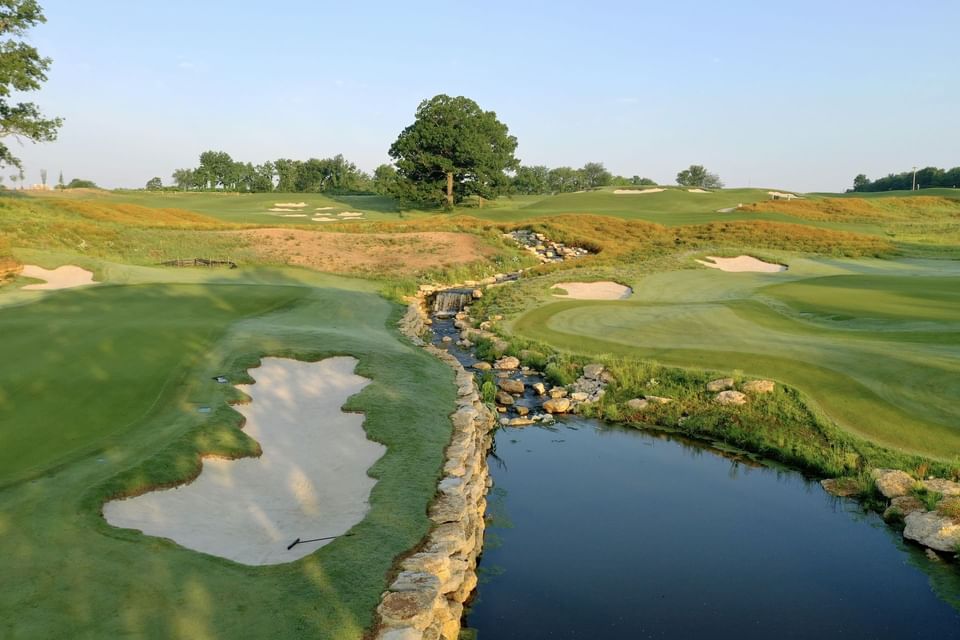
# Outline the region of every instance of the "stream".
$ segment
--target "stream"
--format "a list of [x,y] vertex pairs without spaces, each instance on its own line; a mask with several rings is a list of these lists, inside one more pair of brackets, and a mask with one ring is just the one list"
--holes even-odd
[[[928,559],[920,547],[909,545],[875,513],[865,513],[856,501],[831,497],[815,481],[782,467],[758,464],[747,457],[663,433],[621,427],[567,415],[553,424],[499,429],[488,461],[494,482],[488,500],[486,541],[479,567],[480,582],[464,621],[480,640],[558,638],[960,638],[960,592],[960,572],[948,562]],[[456,346],[458,334],[451,319],[433,318],[434,343],[451,351],[467,368],[478,361],[471,352]],[[528,385],[541,380],[515,372]],[[528,392],[518,403],[538,403]]]

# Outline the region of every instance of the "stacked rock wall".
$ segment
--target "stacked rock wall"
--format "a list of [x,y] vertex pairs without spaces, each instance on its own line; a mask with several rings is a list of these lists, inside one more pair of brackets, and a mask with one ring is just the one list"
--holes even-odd
[[[451,416],[453,431],[451,442],[445,452],[445,462],[437,494],[429,508],[428,514],[434,526],[418,550],[399,562],[399,572],[382,597],[377,610],[379,620],[374,637],[380,640],[444,639],[454,640],[459,636],[463,606],[477,584],[476,566],[482,547],[485,524],[486,495],[491,484],[486,458],[495,417],[481,401],[473,378],[451,354],[427,344],[426,349],[455,369],[458,389],[457,409]],[[402,331],[419,344],[423,344],[421,336],[428,323],[421,301],[411,304],[400,325]]]

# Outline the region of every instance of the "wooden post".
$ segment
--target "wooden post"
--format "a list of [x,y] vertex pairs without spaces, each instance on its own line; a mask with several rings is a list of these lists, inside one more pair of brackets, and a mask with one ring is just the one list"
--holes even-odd
[[453,172],[447,172],[447,192],[446,196],[447,202],[448,207],[452,209],[454,204],[453,193],[453,180],[454,176]]

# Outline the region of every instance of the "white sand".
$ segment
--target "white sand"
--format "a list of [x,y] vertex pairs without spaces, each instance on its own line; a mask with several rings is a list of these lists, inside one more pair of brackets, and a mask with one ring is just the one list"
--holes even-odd
[[341,212],[336,215],[339,217],[362,217],[364,214],[361,212],[351,212],[347,211],[349,212]]
[[338,220],[334,218],[324,217],[315,217],[310,219],[313,221],[316,222],[337,222]]
[[707,261],[701,260],[696,260],[699,264],[727,272],[753,272],[772,273],[786,271],[787,267],[783,265],[768,263],[760,260],[751,256],[743,255],[734,258],[727,258],[707,256]]
[[635,189],[617,189],[612,193],[619,195],[633,195],[655,193],[662,192],[666,190],[663,188],[650,188],[641,190]]
[[290,218],[303,218],[307,217],[307,214],[303,214],[301,213],[299,214],[285,214],[281,215],[281,217]]
[[291,212],[298,211],[298,209],[288,208],[282,208],[274,207],[267,210],[270,212]]
[[288,208],[302,208],[307,206],[307,203],[303,202],[297,203],[275,203],[273,207]]
[[92,272],[74,265],[64,265],[52,270],[48,270],[35,265],[24,265],[21,274],[31,278],[44,280],[47,282],[40,284],[32,284],[21,287],[25,290],[55,290],[90,285],[95,283]]
[[257,384],[237,386],[253,398],[250,404],[235,406],[246,417],[245,432],[261,444],[262,456],[237,460],[204,459],[201,475],[190,484],[105,504],[103,515],[112,526],[138,529],[149,535],[170,538],[182,546],[249,565],[277,564],[294,561],[325,545],[327,541],[299,544],[289,551],[285,547],[295,540],[341,535],[363,519],[369,508],[368,499],[375,482],[366,472],[385,452],[385,447],[366,438],[362,414],[341,412],[342,404],[371,381],[353,373],[357,360],[351,357],[332,357],[315,364],[280,358],[264,358],[260,367],[250,371]]
[[710,193],[709,191],[699,188],[694,188],[692,189],[687,189],[688,194],[689,193],[701,193],[699,194],[706,193]]
[[324,211],[333,209],[335,207],[330,206],[327,206],[323,207],[318,207],[314,210],[317,211]]
[[795,194],[791,193],[780,192],[774,191],[768,191],[768,195],[778,198],[790,200],[801,198]]
[[567,295],[553,294],[555,297],[585,300],[620,300],[628,298],[632,293],[631,288],[611,281],[603,281],[599,282],[581,283],[575,282],[558,283],[551,288],[559,288],[566,291]]

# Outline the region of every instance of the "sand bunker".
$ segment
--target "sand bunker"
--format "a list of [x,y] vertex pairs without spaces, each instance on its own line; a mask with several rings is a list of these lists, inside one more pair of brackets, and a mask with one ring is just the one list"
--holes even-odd
[[775,191],[767,191],[768,195],[775,199],[785,199],[787,200],[798,199],[801,197],[792,193],[779,192]]
[[279,208],[276,207],[268,209],[269,212],[291,212],[298,211],[298,209],[288,208]]
[[361,212],[353,212],[347,211],[345,212],[341,212],[336,215],[339,217],[349,218],[362,217],[364,214]]
[[275,203],[273,207],[286,208],[302,208],[307,206],[307,203],[303,202],[298,203]]
[[317,211],[321,211],[330,210],[334,208],[335,207],[330,206],[326,206],[324,207],[318,207],[314,210]]
[[709,191],[702,189],[698,188],[694,188],[692,189],[687,189],[688,194],[689,193],[701,193],[699,194],[706,193],[710,193]]
[[632,293],[631,288],[611,281],[600,281],[602,282],[579,283],[575,282],[559,283],[552,287],[566,290],[566,295],[558,294],[552,294],[556,297],[585,300],[620,300],[628,298]]
[[64,265],[52,270],[48,270],[35,265],[24,265],[21,275],[37,279],[45,280],[47,282],[40,284],[32,284],[21,287],[25,290],[55,290],[95,284],[92,272],[74,265]]
[[103,515],[112,526],[138,529],[149,535],[170,538],[185,547],[250,565],[276,564],[294,561],[315,551],[329,541],[305,543],[286,549],[296,538],[307,539],[341,535],[363,519],[369,509],[367,500],[375,482],[366,472],[385,452],[385,447],[366,438],[361,414],[341,412],[344,401],[371,381],[353,373],[357,360],[351,357],[332,357],[315,364],[280,358],[264,358],[260,367],[250,371],[257,384],[237,386],[252,397],[252,403],[235,407],[247,419],[243,430],[262,445],[262,456],[237,460],[204,459],[202,473],[190,484],[105,504]]
[[296,213],[292,214],[284,214],[279,217],[292,218],[303,218],[307,217],[307,214],[299,213]]
[[617,189],[612,193],[619,195],[636,195],[643,194],[656,193],[666,191],[662,188],[649,188],[640,190],[636,189]]
[[699,264],[727,272],[755,272],[770,273],[786,271],[787,267],[783,265],[768,263],[760,260],[751,256],[742,255],[735,258],[727,258],[708,256],[706,257],[707,261],[701,260],[696,260]]
[[315,217],[310,219],[313,221],[316,222],[337,222],[338,220],[334,218],[326,217]]

